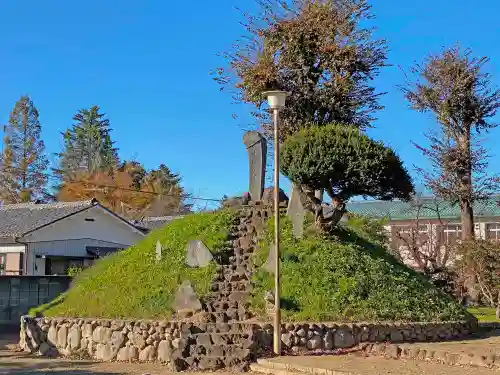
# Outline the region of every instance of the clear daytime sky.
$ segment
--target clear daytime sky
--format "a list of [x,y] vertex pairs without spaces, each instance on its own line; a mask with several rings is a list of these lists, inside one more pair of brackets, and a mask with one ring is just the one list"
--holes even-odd
[[[253,1],[207,0],[178,1],[166,0],[7,1],[0,1],[0,123],[6,123],[12,107],[22,94],[30,94],[39,110],[48,153],[58,152],[63,144],[60,133],[72,124],[72,115],[80,108],[98,105],[108,116],[114,129],[113,136],[122,159],[135,158],[150,169],[163,163],[182,175],[184,185],[188,192],[198,196],[218,198],[225,194],[234,195],[247,191],[248,163],[242,140],[243,130],[239,125],[248,121],[248,108],[232,104],[229,94],[220,91],[208,72],[224,63],[216,54],[229,48],[232,42],[244,32],[236,6],[251,10]],[[500,3],[495,0],[427,0],[413,1],[379,0],[371,2],[377,18],[370,23],[378,28],[375,36],[387,39],[390,50],[388,62],[393,66],[385,68],[374,83],[379,91],[388,91],[382,102],[387,107],[378,114],[378,118],[369,134],[395,148],[409,170],[426,162],[409,141],[425,143],[423,132],[435,125],[431,117],[410,111],[396,85],[405,82],[400,67],[407,70],[414,61],[421,61],[427,54],[458,42],[464,47],[471,47],[476,55],[487,55],[492,59],[487,68],[493,75],[496,84],[500,85]],[[498,138],[500,134],[498,129],[490,134],[488,143],[492,152],[492,171],[500,172]],[[233,112],[240,115],[239,121],[232,118]]]

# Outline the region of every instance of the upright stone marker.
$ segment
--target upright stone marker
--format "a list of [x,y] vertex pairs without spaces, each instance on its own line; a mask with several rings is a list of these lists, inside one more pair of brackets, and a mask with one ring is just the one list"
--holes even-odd
[[195,312],[202,309],[201,303],[191,285],[190,281],[184,281],[177,291],[175,295],[174,308],[177,312],[181,310],[191,310]]
[[213,258],[213,256],[209,250],[202,241],[198,240],[190,240],[187,246],[186,253],[186,264],[190,267],[205,267],[209,265]]
[[260,201],[263,193],[265,180],[266,159],[267,151],[267,143],[264,137],[259,132],[253,131],[247,131],[243,137],[243,142],[245,145],[248,153],[249,161],[249,177],[250,175],[249,184],[249,192],[250,196],[253,201]]
[[293,227],[293,233],[294,237],[299,238],[303,237],[304,227],[305,211],[302,204],[300,194],[298,188],[293,183],[292,186],[291,195],[290,199],[287,212],[288,217],[291,219]]
[[161,261],[162,255],[162,246],[160,242],[158,241],[157,240],[156,247],[156,260],[157,262]]
[[275,272],[276,257],[275,256],[275,245],[271,243],[270,247],[268,257],[266,261],[262,267],[268,272],[272,274],[276,273]]

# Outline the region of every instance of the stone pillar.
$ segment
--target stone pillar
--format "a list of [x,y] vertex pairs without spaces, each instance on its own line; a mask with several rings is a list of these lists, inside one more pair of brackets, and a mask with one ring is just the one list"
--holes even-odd
[[295,238],[300,238],[303,236],[304,228],[305,211],[302,204],[299,190],[295,184],[292,184],[292,187],[290,199],[287,212],[288,217],[291,219],[293,227],[293,234]]
[[245,145],[248,153],[249,161],[249,193],[252,201],[260,201],[263,193],[265,180],[266,161],[267,151],[267,144],[266,140],[259,132],[253,131],[247,131],[243,137],[243,142]]

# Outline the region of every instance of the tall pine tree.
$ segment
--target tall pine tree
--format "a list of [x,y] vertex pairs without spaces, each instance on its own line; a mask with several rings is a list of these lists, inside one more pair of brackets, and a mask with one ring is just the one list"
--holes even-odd
[[117,149],[113,147],[114,143],[111,141],[110,132],[111,132],[109,120],[104,113],[100,113],[100,107],[94,106],[89,109],[80,109],[77,114],[73,117],[74,123],[71,129],[68,129],[64,134],[65,149],[59,154],[60,160],[59,172],[63,179],[68,179],[77,172],[83,172],[91,174],[101,171],[109,170],[117,166],[118,160]]
[[0,198],[7,203],[26,202],[37,199],[42,199],[46,196],[47,170],[48,162],[43,141],[40,139],[41,133],[41,128],[38,111],[29,96],[22,96],[11,113],[8,124],[5,128],[4,139],[4,146],[0,166]]

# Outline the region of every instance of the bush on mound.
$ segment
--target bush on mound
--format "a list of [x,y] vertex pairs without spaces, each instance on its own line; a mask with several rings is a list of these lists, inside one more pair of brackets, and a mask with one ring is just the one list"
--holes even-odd
[[[368,233],[364,230],[370,226],[359,225],[360,219],[355,219],[338,229],[335,236],[326,237],[312,232],[306,233],[302,239],[295,239],[292,235],[291,224],[284,219],[281,234],[281,299],[283,319],[289,321],[333,321],[337,322],[386,321],[417,322],[434,321],[451,321],[472,318],[463,308],[450,297],[437,289],[428,279],[400,263],[388,253],[377,240],[375,233]],[[254,286],[253,308],[263,313],[265,308],[264,296],[265,292],[274,290],[274,276],[260,268],[254,275]],[[273,222],[270,220],[267,232],[256,255],[256,265],[264,263],[269,253],[269,246],[273,241]]]
[[[216,274],[214,262],[206,268],[189,268],[185,265],[186,245],[191,240],[200,239],[215,253],[224,247],[228,232],[235,220],[235,213],[226,210],[214,213],[203,213],[191,215],[174,220],[164,228],[154,231],[138,244],[128,249],[97,261],[94,266],[84,271],[76,277],[70,290],[59,301],[49,304],[43,309],[33,310],[33,314],[40,312],[45,316],[112,318],[168,318],[172,313],[172,304],[175,292],[182,281],[189,280],[198,296],[202,297],[210,293],[210,285]],[[158,240],[163,246],[162,261],[156,262],[155,248]]]

